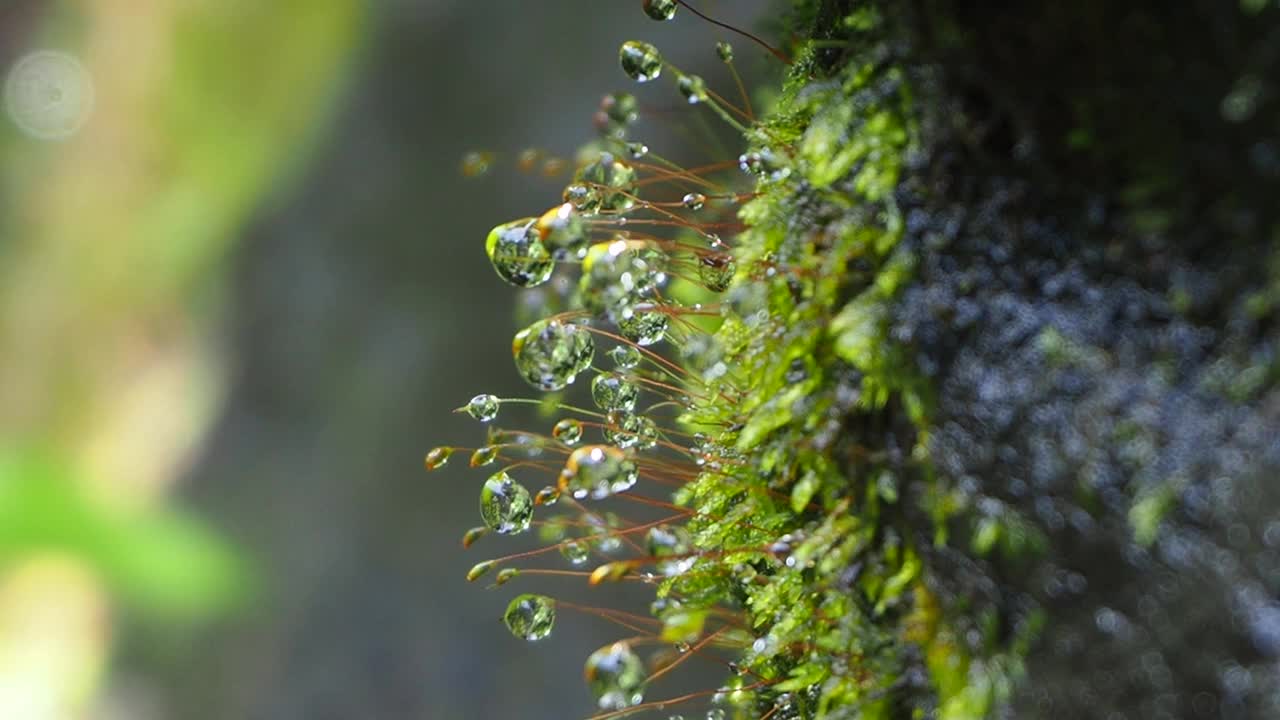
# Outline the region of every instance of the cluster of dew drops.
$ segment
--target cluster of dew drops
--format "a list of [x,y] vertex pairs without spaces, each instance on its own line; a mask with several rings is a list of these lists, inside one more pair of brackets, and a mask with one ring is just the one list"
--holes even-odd
[[[594,119],[600,136],[563,190],[562,201],[542,214],[497,225],[485,239],[485,251],[499,278],[531,292],[543,317],[516,333],[511,346],[517,373],[543,398],[503,398],[481,393],[457,410],[489,425],[488,443],[477,448],[435,447],[425,457],[428,471],[444,466],[455,453],[470,451],[470,467],[502,466],[484,481],[479,498],[481,524],[462,538],[467,548],[487,534],[516,535],[537,527],[547,547],[475,564],[466,579],[473,581],[492,573],[501,586],[521,575],[577,575],[595,583],[625,579],[650,582],[689,571],[699,556],[679,521],[689,514],[685,509],[632,494],[638,484],[651,483],[671,489],[693,480],[709,463],[733,462],[733,453],[700,433],[681,433],[670,420],[695,403],[701,383],[724,371],[689,372],[711,339],[697,319],[719,315],[717,297],[729,288],[737,270],[731,247],[720,236],[741,229],[734,220],[736,208],[753,194],[742,190],[743,178],[761,174],[761,162],[755,153],[705,167],[685,168],[629,138],[642,109],[633,94],[621,92],[605,96]],[[604,718],[676,702],[643,703],[646,687],[665,669],[650,673],[634,647],[658,637],[613,641],[587,658],[584,675]],[[740,131],[754,120],[744,91],[742,109],[713,92],[701,77],[678,71],[651,44],[628,40],[619,50],[620,67],[632,80],[646,84],[670,73],[684,102],[705,107]],[[502,621],[517,638],[535,642],[549,635],[565,602],[543,595],[521,594],[510,601]],[[566,415],[553,423],[549,433],[499,430],[492,425],[504,404],[540,405]],[[613,497],[664,506],[677,512],[665,521],[630,524],[615,514],[591,510],[587,503]],[[597,557],[606,561],[591,570],[555,570],[515,566],[547,551],[558,551],[571,568],[581,568]],[[592,409],[566,404],[563,392],[589,371]],[[644,13],[656,20],[670,20],[684,4],[673,0],[643,0]],[[715,50],[741,89],[730,44],[720,42]],[[570,513],[535,522],[536,510],[557,505]],[[519,479],[550,475],[553,480],[534,493]],[[569,606],[602,615],[628,628],[621,612]],[[617,562],[609,556],[627,545],[641,557]],[[725,709],[713,706],[704,716],[710,720],[726,718]],[[608,356],[609,370],[595,365],[599,354]],[[676,351],[674,361],[660,351],[665,343]],[[689,642],[675,642],[677,653],[689,651]],[[488,158],[471,158],[471,164],[487,164]]]

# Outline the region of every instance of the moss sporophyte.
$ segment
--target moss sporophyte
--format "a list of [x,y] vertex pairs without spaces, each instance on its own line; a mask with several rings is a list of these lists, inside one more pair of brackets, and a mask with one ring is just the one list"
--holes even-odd
[[[631,93],[608,94],[594,115],[599,134],[573,164],[529,150],[518,164],[551,177],[571,167],[574,173],[550,209],[495,227],[483,245],[499,280],[525,289],[524,311],[538,312],[512,340],[513,363],[536,397],[477,396],[461,409],[490,427],[481,448],[436,448],[426,455],[427,470],[441,468],[455,452],[471,452],[473,466],[491,466],[479,494],[482,526],[466,532],[466,548],[488,534],[537,533],[542,548],[481,561],[467,578],[496,577],[495,586],[538,575],[646,585],[654,593],[649,615],[528,594],[515,596],[502,619],[517,638],[537,640],[584,612],[621,628],[586,656],[584,678],[598,705],[596,720],[643,713],[735,719],[985,717],[1002,711],[1015,691],[1044,616],[1036,595],[996,588],[1044,553],[1047,536],[1016,505],[939,471],[934,442],[939,401],[929,362],[892,321],[928,259],[921,247],[956,235],[948,206],[924,216],[931,180],[925,158],[940,148],[955,155],[979,141],[928,113],[920,98],[933,77],[901,62],[904,33],[889,29],[893,3],[795,0],[788,52],[707,16],[682,0],[644,0],[643,14],[659,22],[694,15],[756,43],[785,69],[786,79],[758,113],[735,68],[735,49],[721,40],[706,49],[726,70],[704,79],[676,69],[650,42],[627,41],[617,56],[624,75],[650,86],[671,82],[673,101],[742,135],[742,151],[698,166],[682,164],[633,136],[649,114]],[[690,662],[724,668],[722,684],[689,694],[663,693],[663,679]],[[500,429],[503,405],[538,405],[547,415],[545,429]],[[476,152],[463,161],[466,175],[482,173],[494,156]],[[1142,523],[1147,544],[1160,528],[1160,514]],[[959,303],[937,311],[947,319],[965,311]]]

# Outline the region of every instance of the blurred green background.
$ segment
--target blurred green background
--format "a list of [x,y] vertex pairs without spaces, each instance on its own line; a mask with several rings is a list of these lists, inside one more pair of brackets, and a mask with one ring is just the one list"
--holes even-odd
[[[514,295],[492,274],[480,246],[489,226],[549,207],[564,183],[517,173],[511,158],[526,145],[566,155],[592,136],[591,115],[602,93],[630,88],[614,60],[619,42],[633,37],[656,42],[678,66],[712,67],[714,42],[725,34],[686,15],[662,26],[644,18],[638,0],[274,0],[9,0],[0,6],[0,66],[9,76],[33,51],[54,50],[78,59],[93,97],[77,133],[55,141],[34,137],[11,105],[0,131],[0,719],[23,720],[74,718],[567,718],[590,714],[580,675],[581,659],[613,632],[586,622],[565,622],[549,640],[532,646],[513,640],[496,619],[511,593],[465,584],[465,570],[498,546],[461,551],[460,533],[476,523],[477,476],[459,469],[427,476],[421,455],[434,444],[477,442],[484,431],[448,412],[476,392],[522,393],[508,355]],[[475,181],[460,177],[458,160],[473,147],[499,152],[495,171]],[[720,2],[705,6],[741,26],[756,23],[763,2]],[[673,91],[648,95],[671,105]]]

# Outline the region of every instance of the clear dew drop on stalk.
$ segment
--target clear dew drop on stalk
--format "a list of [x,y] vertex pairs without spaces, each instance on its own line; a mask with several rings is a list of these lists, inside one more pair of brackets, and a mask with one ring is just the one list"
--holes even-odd
[[701,257],[698,268],[699,278],[702,284],[708,289],[715,292],[723,292],[729,288],[736,270],[736,264],[731,255],[725,254],[709,254]]
[[611,241],[593,244],[588,250],[582,265],[582,272],[579,282],[579,298],[584,307],[595,313],[603,313],[613,321],[628,317],[634,312],[634,306],[642,302],[665,278],[658,266],[663,259],[661,253],[646,253],[643,242],[618,238]]
[[554,426],[552,432],[552,436],[560,442],[566,445],[575,445],[581,440],[583,433],[583,427],[581,422],[575,419],[568,418],[558,421]]
[[536,641],[547,637],[553,628],[556,615],[556,607],[555,600],[547,596],[531,594],[522,594],[511,600],[503,616],[504,623],[514,636],[529,641]]
[[691,556],[692,544],[687,530],[682,527],[667,525],[660,525],[649,529],[646,535],[646,551],[654,559],[657,570],[664,575],[671,576],[682,574],[692,567],[697,557]]
[[700,210],[704,207],[707,200],[706,196],[701,193],[692,192],[683,196],[682,201],[683,205],[688,209],[695,212]]
[[657,311],[643,311],[637,310],[629,317],[620,318],[617,323],[620,332],[624,337],[641,346],[648,346],[658,343],[664,338],[669,322],[667,314]]
[[646,15],[654,20],[661,21],[667,21],[672,19],[675,15],[678,8],[678,3],[674,0],[643,0],[643,9]]
[[499,534],[513,534],[525,531],[530,525],[534,507],[531,495],[525,487],[517,482],[503,470],[494,474],[487,479],[482,489],[480,504],[481,517],[487,527]]
[[635,169],[630,165],[607,152],[602,152],[595,159],[581,167],[575,175],[575,184],[583,186],[587,189],[587,194],[578,202],[566,201],[584,213],[613,212],[621,212],[634,208],[637,191],[637,175]]
[[473,397],[464,407],[465,411],[475,419],[484,422],[490,422],[497,416],[499,409],[500,401],[496,396],[489,394],[481,394]]
[[487,256],[498,275],[509,284],[525,288],[535,287],[547,281],[556,265],[550,250],[544,245],[534,218],[526,218],[496,226],[487,236],[485,246]]
[[570,540],[561,545],[560,550],[563,557],[571,564],[576,566],[581,565],[589,559],[590,555],[590,547],[587,542],[580,540]]
[[638,479],[638,471],[635,465],[621,449],[604,445],[592,445],[579,448],[570,455],[560,477],[561,489],[568,492],[576,499],[602,499],[619,492],[623,492],[634,486]]
[[602,372],[593,379],[591,387],[592,397],[597,406],[606,411],[630,411],[634,408],[639,396],[639,390],[626,376],[613,372]]
[[641,353],[636,347],[629,345],[618,345],[609,351],[608,355],[618,369],[623,370],[632,369],[638,366],[642,359]]
[[620,64],[624,72],[632,79],[638,82],[646,82],[656,79],[661,75],[663,60],[659,51],[651,44],[633,40],[625,42],[620,48],[619,55]]
[[598,707],[603,710],[620,710],[639,704],[643,698],[643,687],[646,676],[644,664],[627,643],[617,642],[600,649],[590,655],[585,664],[584,675],[590,689],[597,701]]
[[566,202],[547,211],[536,222],[536,227],[544,245],[548,248],[555,259],[581,259],[589,244],[589,235],[584,222],[572,203]]
[[535,322],[514,336],[512,347],[515,364],[522,377],[532,386],[542,391],[557,391],[574,382],[577,375],[589,368],[594,355],[594,342],[589,331],[573,324],[568,324],[552,319]]

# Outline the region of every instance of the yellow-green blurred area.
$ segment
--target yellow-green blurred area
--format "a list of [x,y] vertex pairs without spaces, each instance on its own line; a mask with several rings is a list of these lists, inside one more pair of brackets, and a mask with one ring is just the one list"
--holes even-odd
[[[420,457],[433,444],[474,442],[483,431],[448,412],[475,393],[522,393],[508,358],[513,296],[493,275],[480,248],[488,226],[543,210],[560,195],[556,181],[520,175],[505,158],[530,145],[568,156],[592,134],[591,115],[603,92],[634,88],[615,66],[618,43],[634,36],[658,43],[672,60],[694,69],[713,64],[716,33],[692,21],[654,25],[633,2],[484,0],[8,0],[0,5],[0,72],[6,77],[5,112],[0,118],[0,720],[203,718],[564,718],[590,710],[576,670],[601,627],[569,627],[536,648],[512,641],[496,620],[507,598],[461,580],[477,558],[458,547],[461,531],[477,523],[475,477],[423,475]],[[494,173],[464,181],[457,161],[475,148],[497,151]],[[749,25],[761,3],[710,3],[724,15]]]

